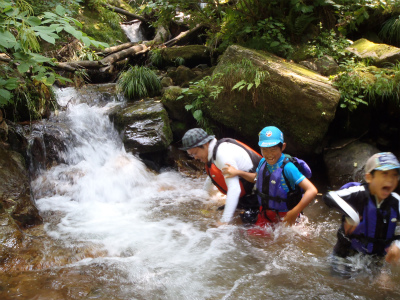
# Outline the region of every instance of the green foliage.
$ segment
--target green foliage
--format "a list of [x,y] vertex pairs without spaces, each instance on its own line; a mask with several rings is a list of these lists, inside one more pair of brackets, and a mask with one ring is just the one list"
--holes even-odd
[[348,55],[345,49],[350,45],[350,41],[337,34],[334,30],[323,30],[321,23],[320,25],[321,29],[321,33],[314,39],[307,42],[304,53],[308,59],[309,57],[316,58],[320,58],[325,55],[328,55],[332,57],[337,61],[341,61],[343,59]]
[[390,19],[385,22],[384,23],[379,33],[379,35],[384,41],[388,41],[390,43],[394,45],[400,45],[400,14],[399,16],[390,18]]
[[193,99],[191,103],[185,106],[186,110],[191,111],[192,115],[199,125],[208,132],[212,132],[212,129],[210,123],[203,113],[203,109],[206,104],[206,101],[210,99],[216,99],[224,87],[220,86],[211,84],[218,79],[223,75],[218,73],[211,76],[206,76],[200,80],[196,82],[190,82],[190,87],[181,90],[182,95],[177,97],[177,101],[185,96],[189,99]]
[[342,64],[341,65],[341,71],[339,74],[332,78],[334,86],[338,88],[341,94],[341,98],[340,107],[353,111],[357,108],[359,104],[370,105],[378,105],[379,102],[384,101],[394,101],[397,106],[400,102],[400,62],[396,65],[392,65],[388,68],[382,69],[368,66],[368,62],[356,62],[353,60],[349,60]]
[[29,2],[32,8],[35,15],[39,15],[47,11],[54,11],[58,5],[62,5],[65,9],[68,16],[72,16],[76,15],[80,7],[84,2],[84,0],[45,0],[47,1],[39,0],[30,0]]
[[162,67],[163,63],[164,65],[164,60],[160,49],[154,49],[149,52],[149,59],[152,65],[158,67]]
[[135,99],[144,97],[148,97],[159,93],[162,87],[160,81],[155,73],[150,69],[146,67],[140,66],[131,67],[126,71],[121,73],[118,79],[117,84],[118,91],[123,93],[127,98],[131,99]]
[[74,60],[83,60],[96,61],[100,59],[101,58],[97,55],[96,51],[90,48],[85,46],[80,43],[78,43],[80,47],[80,49],[74,53],[73,61]]
[[238,91],[247,92],[251,92],[254,105],[258,100],[258,89],[262,81],[269,75],[267,71],[263,71],[253,65],[251,61],[247,59],[242,59],[241,61],[228,64],[222,69],[220,71],[223,76],[221,77],[220,81],[226,88],[232,92]]
[[89,8],[93,9],[99,13],[100,21],[104,23],[108,23],[113,29],[118,30],[120,29],[120,25],[121,19],[120,15],[103,6],[103,4],[107,4],[107,0],[89,0],[88,3]]
[[185,59],[181,57],[177,57],[174,62],[176,66],[179,66],[184,65],[185,61]]
[[[16,103],[14,96],[22,91],[27,101],[27,106],[31,108],[30,102],[37,103],[38,108],[43,97],[50,97],[49,93],[34,93],[30,92],[39,86],[41,90],[45,90],[44,86],[50,87],[57,80],[64,83],[69,80],[57,74],[51,67],[53,64],[53,60],[38,53],[42,43],[46,43],[55,44],[62,34],[72,35],[87,46],[103,47],[108,45],[94,40],[83,33],[78,28],[82,28],[82,24],[70,17],[66,17],[66,10],[61,6],[57,6],[54,12],[45,12],[39,17],[33,16],[33,10],[29,4],[22,0],[14,2],[10,0],[2,0],[0,3],[0,52],[6,53],[9,58],[7,67],[1,66],[2,80],[0,84],[0,106]],[[39,98],[33,100],[32,96]]]
[[251,37],[244,44],[244,45],[255,49],[266,50],[282,57],[288,57],[293,52],[293,48],[287,39],[285,32],[285,25],[281,22],[274,19],[271,17],[264,20],[259,20],[255,26],[248,25],[238,32],[238,35],[250,35]]

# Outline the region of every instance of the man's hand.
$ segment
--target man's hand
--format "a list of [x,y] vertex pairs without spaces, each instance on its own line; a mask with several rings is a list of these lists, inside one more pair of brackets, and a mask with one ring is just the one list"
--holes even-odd
[[215,223],[216,227],[219,227],[223,225],[227,225],[229,223],[218,221]]

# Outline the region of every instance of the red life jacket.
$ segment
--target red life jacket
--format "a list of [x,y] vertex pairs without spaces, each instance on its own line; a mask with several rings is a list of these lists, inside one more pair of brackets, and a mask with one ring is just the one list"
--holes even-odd
[[[239,146],[247,152],[251,159],[253,166],[248,172],[255,173],[260,160],[261,160],[262,156],[254,150],[248,146],[241,142],[234,139],[228,138],[225,138],[218,140],[213,150],[213,155],[211,160],[206,164],[205,169],[211,180],[221,193],[227,194],[227,186],[223,175],[221,170],[217,168],[213,162],[216,158],[217,150],[220,144],[224,142],[228,142]],[[239,178],[241,191],[240,198],[247,194],[250,194],[255,183],[251,183],[240,177]]]

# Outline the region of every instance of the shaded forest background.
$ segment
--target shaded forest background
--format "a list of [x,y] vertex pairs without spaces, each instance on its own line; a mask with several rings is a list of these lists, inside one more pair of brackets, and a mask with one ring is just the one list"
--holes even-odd
[[[205,0],[201,1],[171,0],[138,1],[104,0],[33,0],[28,2],[21,0],[1,0],[0,11],[0,106],[4,118],[19,122],[31,121],[47,117],[58,108],[51,89],[52,84],[79,86],[93,81],[86,68],[66,70],[64,63],[78,61],[98,61],[105,57],[105,49],[129,42],[120,26],[121,22],[141,19],[146,38],[148,50],[142,55],[126,59],[116,66],[118,75],[134,64],[154,69],[163,67],[159,60],[159,51],[169,39],[178,36],[181,32],[201,27],[202,29],[190,43],[204,44],[208,47],[214,62],[232,43],[254,49],[267,51],[291,61],[298,62],[306,59],[330,56],[340,65],[340,71],[329,78],[341,93],[340,108],[337,113],[343,115],[341,119],[353,119],[362,118],[364,109],[399,111],[400,83],[400,63],[387,65],[374,72],[374,81],[367,81],[358,75],[371,67],[372,62],[367,59],[358,59],[345,50],[355,39],[366,38],[375,43],[383,43],[394,46],[400,46],[400,3],[396,1],[350,0],[287,0],[273,1],[251,0]],[[350,133],[353,127],[348,125],[347,129]],[[161,39],[154,39],[158,33]]]

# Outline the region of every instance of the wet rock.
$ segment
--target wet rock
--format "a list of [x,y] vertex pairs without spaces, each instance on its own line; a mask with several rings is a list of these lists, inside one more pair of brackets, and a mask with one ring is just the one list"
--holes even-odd
[[148,100],[137,101],[131,104],[116,114],[114,118],[114,123],[116,127],[123,135],[123,140],[126,150],[134,152],[143,153],[155,152],[159,151],[166,150],[172,141],[172,135],[167,112],[161,103],[152,99],[146,99]]
[[11,151],[0,148],[0,202],[7,212],[15,221],[20,227],[27,227],[43,223],[37,209],[34,205],[31,198],[30,181],[27,169],[26,170],[25,161],[21,154],[14,151]]

